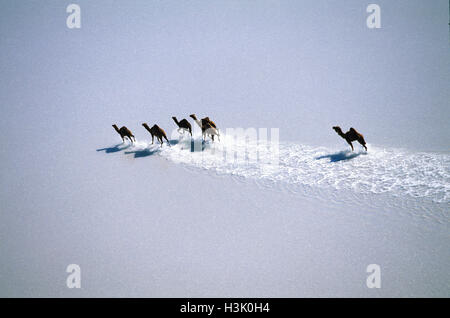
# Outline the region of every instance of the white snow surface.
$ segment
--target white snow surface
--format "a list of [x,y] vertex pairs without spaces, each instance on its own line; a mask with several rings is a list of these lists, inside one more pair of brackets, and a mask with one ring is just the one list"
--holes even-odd
[[[57,1],[4,1],[0,4],[0,131],[0,297],[450,297],[450,151],[450,57],[447,0],[376,1],[382,9],[382,28],[367,29],[367,3],[358,0],[338,1],[140,1],[77,1],[82,10],[82,29],[70,29],[65,25],[67,4]],[[198,126],[188,117],[191,113],[214,120],[222,133],[221,142],[205,142],[204,151],[197,130],[194,134],[194,145],[185,135],[181,140],[171,116],[188,119],[196,130]],[[249,143],[232,139],[225,127],[279,128],[279,146]],[[355,152],[331,128],[337,124],[345,131],[354,126],[368,141],[367,153],[354,141]],[[172,145],[153,145],[142,123],[164,127]],[[68,264],[78,264],[81,269],[81,289],[67,289]],[[381,288],[368,289],[366,268],[377,263],[381,270]],[[136,135],[136,146],[123,141],[110,125],[126,126]]]
[[201,136],[196,136],[192,139],[185,136],[172,147],[160,147],[143,143],[136,144],[133,151],[138,155],[144,155],[148,152],[156,153],[177,163],[181,163],[202,169],[211,170],[219,174],[235,175],[270,182],[277,182],[292,185],[351,190],[364,194],[374,193],[375,194],[386,193],[396,196],[406,196],[429,199],[436,202],[448,204],[450,199],[450,155],[442,153],[413,152],[401,149],[376,147],[369,144],[370,151],[367,152],[355,144],[356,151],[331,149],[285,142],[277,144],[262,142],[243,140],[225,134],[219,142],[212,143],[209,138],[202,151]]

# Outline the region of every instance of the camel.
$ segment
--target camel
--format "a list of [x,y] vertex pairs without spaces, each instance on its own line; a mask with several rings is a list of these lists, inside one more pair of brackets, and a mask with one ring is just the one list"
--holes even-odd
[[336,126],[332,127],[336,132],[338,135],[345,139],[352,149],[354,152],[354,148],[352,144],[352,141],[358,141],[365,149],[367,151],[366,143],[362,134],[358,133],[354,128],[350,128],[349,131],[344,134],[339,126]]
[[172,118],[179,128],[178,127],[178,132],[180,133],[186,131],[188,131],[192,138],[192,127],[190,123],[185,119],[183,119],[180,121],[178,121],[176,117],[172,117]]
[[157,125],[156,124],[151,128],[146,124],[148,123],[143,123],[142,126],[144,126],[145,129],[149,131],[152,137],[152,145],[154,142],[154,136],[156,136],[158,140],[161,144],[161,148],[163,144],[163,137],[167,142],[170,147],[170,143],[169,140],[168,140],[164,130]]
[[204,139],[206,140],[206,137],[208,133],[212,139],[213,142],[214,140],[214,136],[217,135],[219,142],[220,140],[220,136],[219,132],[215,123],[208,118],[210,117],[206,117],[200,120],[197,119],[195,114],[191,114],[190,117],[194,119],[194,120],[199,126],[202,130],[202,134]]
[[127,127],[123,126],[119,129],[116,124],[113,124],[112,126],[117,132],[121,137],[124,143],[125,141],[125,137],[127,137],[133,144],[133,138],[135,143],[136,141],[135,137],[132,133]]

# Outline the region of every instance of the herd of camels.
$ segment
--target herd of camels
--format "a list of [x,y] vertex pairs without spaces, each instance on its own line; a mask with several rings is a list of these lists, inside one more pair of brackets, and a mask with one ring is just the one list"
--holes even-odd
[[[190,117],[198,124],[202,131],[202,137],[204,141],[209,135],[213,142],[216,135],[220,142],[220,136],[219,131],[215,123],[207,117],[198,120],[195,114],[191,114]],[[345,134],[338,125],[331,128],[334,129],[339,136],[346,140],[354,152],[354,148],[352,142],[357,141],[367,150],[366,143],[363,136],[353,128],[350,128]],[[163,143],[163,139],[165,139],[170,147],[170,143],[166,135],[165,131],[156,124],[150,128],[146,122],[141,125],[152,135],[152,145],[154,142],[155,135],[162,148]],[[119,129],[117,125],[113,124],[112,126],[122,138],[123,142],[125,142],[125,137],[129,139],[131,143],[136,141],[135,137],[129,129],[125,126],[123,126]],[[178,127],[178,132],[183,133],[188,132],[192,136],[192,125],[185,119],[178,121],[176,117],[172,117],[175,123]]]

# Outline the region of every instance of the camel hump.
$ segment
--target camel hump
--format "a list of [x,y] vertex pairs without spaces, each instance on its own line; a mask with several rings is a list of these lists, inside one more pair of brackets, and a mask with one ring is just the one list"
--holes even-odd
[[205,117],[203,120],[205,121],[211,126],[215,128],[217,128],[216,124],[211,120],[210,121],[209,117]]
[[352,132],[356,132],[356,131],[352,126],[349,130]]

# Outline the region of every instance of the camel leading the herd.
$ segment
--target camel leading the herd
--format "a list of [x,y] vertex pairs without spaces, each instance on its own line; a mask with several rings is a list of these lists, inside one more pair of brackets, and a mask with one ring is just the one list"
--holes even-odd
[[336,132],[338,135],[345,139],[352,149],[354,152],[354,148],[352,144],[352,141],[358,141],[365,149],[367,151],[366,143],[362,134],[361,134],[351,127],[348,132],[344,134],[339,126],[336,126],[332,127]]
[[[198,125],[202,131],[202,139],[204,142],[209,135],[214,143],[214,137],[217,136],[220,142],[220,136],[219,131],[215,123],[207,117],[198,120],[195,114],[191,114],[190,116]],[[347,141],[353,152],[354,148],[352,142],[357,141],[367,150],[366,142],[362,134],[358,132],[352,127],[345,134],[338,125],[331,128],[336,131],[337,134]],[[156,124],[150,128],[147,123],[143,123],[142,126],[149,131],[152,137],[152,145],[154,142],[154,137],[156,136],[162,147],[163,143],[163,139],[165,139],[170,147],[170,143],[166,135],[165,131]],[[121,137],[124,143],[127,137],[131,143],[136,142],[135,136],[132,133],[126,126],[123,126],[119,129],[117,125],[113,124],[112,126]],[[178,132],[183,134],[186,130],[192,137],[192,125],[185,119],[178,121],[175,116],[172,118],[178,127]]]

